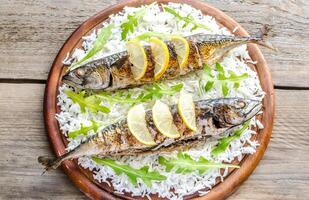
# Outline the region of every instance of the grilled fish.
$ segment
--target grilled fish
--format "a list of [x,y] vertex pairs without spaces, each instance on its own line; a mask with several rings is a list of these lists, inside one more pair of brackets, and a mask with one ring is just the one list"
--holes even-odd
[[123,119],[106,127],[100,132],[95,135],[88,138],[85,142],[81,144],[73,150],[63,155],[56,159],[53,159],[42,156],[38,158],[38,161],[46,167],[46,170],[55,169],[65,160],[77,158],[83,156],[92,156],[97,155],[102,157],[113,156],[134,155],[144,153],[150,153],[165,152],[182,149],[183,150],[190,148],[200,142],[204,143],[210,136],[221,134],[228,130],[236,128],[256,115],[262,107],[261,102],[256,100],[249,100],[238,98],[224,98],[220,99],[206,100],[195,101],[195,108],[197,127],[197,131],[193,131],[187,128],[178,113],[176,105],[170,107],[173,116],[173,120],[181,136],[176,139],[172,139],[160,134],[155,126],[152,118],[152,114],[150,110],[146,112],[146,117],[147,127],[157,145],[152,146],[148,146],[141,143],[130,133],[126,119]]
[[[147,71],[143,78],[139,80],[135,80],[131,71],[131,64],[129,60],[127,51],[123,51],[100,59],[87,64],[76,69],[68,72],[63,77],[63,82],[77,89],[82,89],[95,91],[106,90],[112,91],[118,89],[137,86],[155,81],[154,76],[154,60],[149,46],[145,46],[145,49],[148,61]],[[267,32],[263,32],[260,36],[252,37],[244,37],[224,35],[220,35],[198,34],[190,36],[186,38],[189,44],[190,49],[189,52],[188,64],[181,69],[177,60],[177,56],[174,45],[170,42],[166,41],[170,56],[168,69],[161,78],[161,80],[168,79],[174,79],[178,77],[203,68],[203,64],[211,65],[217,62],[232,49],[246,43],[254,43],[274,49],[271,45],[263,41],[263,36]]]

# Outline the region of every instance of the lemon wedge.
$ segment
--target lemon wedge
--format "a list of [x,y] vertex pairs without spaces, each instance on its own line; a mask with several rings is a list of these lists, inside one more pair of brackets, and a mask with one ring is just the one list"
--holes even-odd
[[165,104],[158,100],[157,100],[154,105],[152,109],[152,114],[154,123],[159,132],[166,136],[170,138],[176,138],[180,137],[180,134],[177,129],[173,121],[173,117],[168,106],[168,105]]
[[172,36],[171,39],[171,41],[174,45],[175,50],[177,55],[177,59],[180,67],[181,69],[185,67],[186,66],[188,62],[189,52],[190,49],[188,41],[183,37],[179,36]]
[[131,71],[135,80],[138,80],[142,78],[145,74],[147,70],[148,63],[146,53],[144,48],[140,42],[136,40],[131,40],[126,43],[126,48],[129,56],[129,60],[132,64]]
[[167,70],[169,62],[169,53],[167,45],[161,40],[155,37],[151,37],[153,38],[150,38],[150,42],[152,55],[155,63],[154,72],[154,76],[155,80],[158,80],[164,73]]
[[194,131],[197,129],[196,124],[195,107],[192,96],[191,95],[187,93],[181,92],[179,97],[178,104],[178,111],[180,115],[186,126],[190,129]]
[[147,145],[152,146],[156,144],[154,140],[147,127],[145,116],[146,114],[145,110],[142,104],[137,104],[139,105],[136,105],[131,108],[130,109],[128,113],[127,118],[128,127],[130,131],[137,140],[143,144]]

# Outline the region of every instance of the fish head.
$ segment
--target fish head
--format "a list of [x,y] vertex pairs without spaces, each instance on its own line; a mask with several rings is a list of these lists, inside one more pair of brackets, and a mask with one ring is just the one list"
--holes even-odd
[[247,121],[249,120],[256,115],[262,109],[262,105],[261,101],[249,99],[235,98],[228,98],[224,99],[221,99],[213,103],[213,113],[215,121],[219,124],[220,127],[230,127],[242,124]]
[[109,87],[111,79],[109,70],[106,67],[102,66],[97,67],[87,66],[83,66],[70,71],[68,71],[63,77],[63,82],[75,88],[80,89],[91,89],[100,90]]

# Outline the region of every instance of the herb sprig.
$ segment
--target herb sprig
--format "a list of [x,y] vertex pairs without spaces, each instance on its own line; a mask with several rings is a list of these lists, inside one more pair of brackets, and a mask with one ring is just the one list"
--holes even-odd
[[84,57],[75,63],[72,64],[69,68],[69,70],[73,70],[79,67],[80,64],[94,56],[96,54],[103,49],[104,45],[105,45],[112,34],[112,29],[115,27],[113,26],[115,25],[111,24],[107,26],[102,28],[98,34],[93,46]]
[[187,154],[179,152],[177,155],[177,158],[173,159],[167,159],[162,156],[159,157],[159,163],[164,166],[166,171],[169,172],[173,169],[176,169],[176,173],[183,174],[192,173],[190,172],[198,171],[200,175],[201,174],[205,173],[206,170],[213,168],[223,168],[228,167],[235,168],[239,168],[239,166],[235,165],[218,163],[212,162],[208,160],[203,157],[200,157],[198,161],[197,161],[193,159]]
[[211,154],[216,157],[217,156],[222,153],[226,151],[226,150],[229,146],[232,141],[238,138],[240,138],[242,133],[249,127],[250,121],[247,121],[242,127],[242,128],[236,130],[233,135],[228,137],[222,138],[221,138],[216,146],[212,151]]
[[134,38],[135,39],[142,41],[150,41],[148,40],[152,37],[156,37],[162,39],[168,39],[172,36],[171,35],[163,33],[155,32],[147,32],[143,33],[139,35]]
[[64,92],[67,96],[71,98],[73,102],[79,104],[80,108],[82,113],[85,113],[87,108],[92,112],[96,113],[100,111],[100,112],[104,113],[108,113],[111,111],[107,107],[100,105],[101,101],[97,99],[93,96],[85,97],[85,91],[79,92],[81,93],[76,93],[70,90],[65,90]]
[[122,28],[121,36],[122,40],[125,40],[130,32],[133,33],[136,26],[137,28],[138,24],[138,23],[141,18],[145,15],[146,11],[146,9],[144,8],[133,13],[128,15],[127,17],[127,21],[121,24],[121,30]]
[[151,187],[152,183],[152,181],[161,181],[166,180],[165,176],[156,171],[149,171],[149,167],[145,166],[139,169],[136,169],[128,165],[120,164],[116,163],[114,160],[107,158],[102,158],[94,157],[92,158],[97,164],[104,165],[111,167],[114,170],[117,175],[119,175],[122,173],[126,174],[132,184],[135,186],[137,185],[137,180],[138,178],[144,182],[148,187]]
[[[245,79],[249,77],[248,73],[244,73],[240,75],[238,75],[234,72],[230,70],[226,72],[220,63],[216,63],[216,69],[218,73],[217,77],[213,74],[211,69],[206,63],[204,66],[204,75],[203,79],[208,81],[207,82],[203,87],[205,91],[206,92],[210,91],[214,86],[216,81],[217,82],[222,85],[221,86],[221,90],[224,97],[226,97],[228,94],[230,90],[229,86],[232,85],[232,87],[236,89],[240,87],[240,82]],[[225,75],[228,74],[228,76]]]
[[145,87],[144,91],[143,91],[136,97],[132,97],[132,92],[125,94],[124,93],[120,91],[113,94],[108,92],[104,92],[94,95],[95,96],[110,102],[121,103],[126,103],[133,104],[138,103],[145,102],[152,99],[158,99],[163,97],[163,95],[167,95],[170,96],[175,94],[179,92],[183,87],[183,83],[180,83],[169,87],[163,84],[159,84],[155,83],[153,84]]
[[191,31],[196,29],[198,28],[202,28],[207,30],[211,30],[208,27],[201,23],[198,23],[194,21],[193,17],[189,15],[187,16],[182,16],[175,10],[169,7],[165,6],[164,9],[167,12],[171,14],[178,19],[185,22],[184,23],[184,24],[182,28],[184,28],[188,26],[190,24],[194,25],[193,26],[191,29]]
[[93,120],[91,120],[91,124],[92,123],[90,126],[84,126],[81,122],[81,128],[78,130],[72,131],[68,133],[68,137],[73,139],[78,136],[81,135],[85,135],[85,136],[87,135],[89,131],[93,130],[95,133],[99,129],[102,124]]

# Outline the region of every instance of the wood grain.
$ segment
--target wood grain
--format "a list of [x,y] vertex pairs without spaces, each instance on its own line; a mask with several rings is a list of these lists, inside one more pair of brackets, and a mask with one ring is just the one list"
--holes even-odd
[[[42,105],[44,88],[43,84],[2,84],[0,86],[0,108],[1,112],[0,119],[0,189],[0,199],[87,199],[84,195],[74,187],[63,172],[59,170],[41,176],[42,168],[37,162],[37,156],[42,155],[53,155],[43,126],[42,113]],[[308,120],[309,116],[309,91],[298,91],[276,90],[277,100],[277,112],[274,130],[270,144],[263,159],[255,171],[243,185],[228,199],[235,200],[246,200],[254,199],[261,200],[270,199],[305,200],[309,195],[309,153],[309,136],[308,132],[309,128]]]
[[[116,3],[116,0],[104,1],[96,0],[90,1],[74,0],[60,1],[48,1],[44,0],[32,1],[2,0],[0,8],[0,58],[1,62],[0,79],[31,79],[46,80],[49,69],[54,58],[58,50],[62,45],[68,36],[86,19],[109,5]],[[265,23],[273,26],[273,31],[269,39],[272,43],[280,49],[280,53],[275,53],[263,48],[263,52],[271,69],[275,85],[292,87],[291,86],[309,87],[309,59],[308,55],[309,51],[309,3],[305,0],[274,0],[276,1],[264,0],[231,1],[223,0],[207,0],[206,2],[219,8],[235,19],[247,30],[254,33]]]

